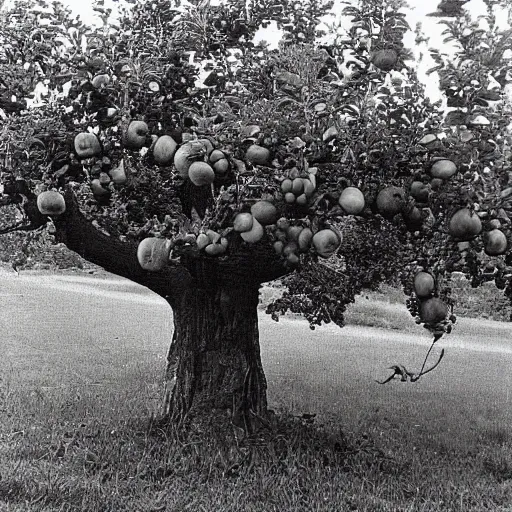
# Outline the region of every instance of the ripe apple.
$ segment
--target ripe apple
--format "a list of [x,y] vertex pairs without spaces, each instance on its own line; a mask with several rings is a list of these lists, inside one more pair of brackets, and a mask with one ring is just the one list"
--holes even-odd
[[358,188],[354,187],[346,187],[342,192],[338,200],[339,204],[343,209],[346,213],[354,215],[360,214],[364,210],[365,206],[365,199],[363,194]]
[[508,242],[506,235],[502,231],[498,229],[493,229],[484,235],[484,250],[487,255],[492,256],[496,256],[504,254],[507,250]]
[[334,254],[339,247],[341,243],[341,239],[335,232],[330,229],[324,229],[319,231],[313,236],[312,240],[312,244],[319,256],[324,258],[328,258]]
[[302,226],[298,226],[294,225],[287,228],[286,232],[287,236],[287,239],[290,241],[298,242],[298,240],[304,228]]
[[300,206],[306,206],[308,203],[308,199],[306,195],[304,193],[296,197],[296,204]]
[[294,268],[298,266],[300,262],[300,258],[299,257],[296,253],[292,252],[286,256],[286,265],[291,268]]
[[424,203],[428,202],[429,196],[429,189],[427,185],[420,181],[413,181],[410,187],[410,193],[413,198],[420,203]]
[[292,191],[293,182],[291,179],[287,178],[281,182],[281,189],[283,193],[284,194],[291,193]]
[[385,217],[392,217],[401,212],[405,205],[405,194],[403,189],[395,186],[388,186],[379,192],[376,201],[378,211]]
[[144,270],[156,272],[161,270],[168,264],[172,243],[170,240],[163,238],[150,237],[142,240],[139,244],[137,251],[137,258],[140,265]]
[[259,201],[252,205],[251,210],[253,216],[260,224],[264,225],[268,225],[275,224],[278,218],[278,213],[276,207],[271,203],[267,201]]
[[255,243],[259,241],[263,238],[265,232],[263,227],[254,217],[252,227],[249,231],[240,233],[243,240],[249,243]]
[[457,172],[457,168],[456,164],[452,161],[447,159],[442,159],[434,162],[430,170],[430,172],[433,178],[438,178],[446,180],[450,178]]
[[372,58],[372,63],[378,68],[384,71],[388,71],[392,70],[398,60],[398,56],[395,50],[391,49],[383,49],[375,52]]
[[64,213],[66,209],[66,206],[64,198],[59,192],[55,191],[45,191],[40,193],[37,197],[37,206],[41,214],[46,215],[60,215]]
[[168,166],[172,164],[174,155],[176,151],[177,147],[177,143],[171,136],[167,135],[161,135],[157,140],[153,148],[153,157],[156,163],[161,166]]
[[216,162],[212,164],[215,174],[221,176],[225,175],[229,168],[229,162],[226,158],[222,158],[222,159],[216,161]]
[[292,187],[291,192],[296,196],[297,196],[301,195],[304,189],[304,183],[302,179],[300,178],[295,178],[292,182]]
[[454,238],[460,241],[468,241],[479,235],[482,229],[482,225],[480,219],[476,213],[472,212],[467,208],[462,208],[455,213],[451,218],[449,224],[449,234]]
[[433,325],[445,320],[448,313],[448,307],[440,298],[434,297],[423,301],[420,305],[420,316],[421,320],[427,324]]
[[265,165],[269,162],[270,158],[270,152],[267,148],[254,144],[248,147],[245,157],[247,161],[255,165]]
[[205,247],[205,253],[212,256],[218,256],[225,253],[228,245],[224,245],[219,242],[220,243],[211,243]]
[[286,231],[290,226],[290,221],[286,217],[283,217],[279,218],[276,224],[277,228]]
[[310,228],[306,227],[300,233],[297,241],[300,253],[301,252],[306,252],[309,248],[310,247],[312,242],[313,234],[312,230]]
[[299,249],[299,247],[296,241],[290,241],[284,246],[283,251],[283,255],[288,256],[289,254],[296,253]]
[[292,204],[296,202],[296,195],[291,192],[289,192],[285,194],[284,198],[286,203],[288,204]]
[[413,284],[415,293],[418,298],[423,299],[427,298],[432,295],[435,289],[435,282],[434,278],[431,274],[427,272],[422,271],[418,272],[414,278],[414,282]]
[[275,251],[277,255],[281,255],[283,252],[284,246],[284,242],[279,240],[278,240],[274,242],[273,246]]
[[443,184],[444,181],[440,178],[433,178],[430,183],[431,185],[432,190],[434,190],[436,191],[440,189]]
[[99,140],[95,134],[87,132],[81,132],[75,136],[74,143],[75,153],[79,159],[83,159],[100,156],[102,152],[102,149]]
[[197,237],[196,242],[198,250],[202,250],[206,248],[211,242],[210,238],[209,237],[206,233],[202,232]]
[[226,158],[226,156],[224,152],[216,149],[217,150],[213,150],[209,156],[209,162],[213,164],[218,161]]
[[234,220],[233,226],[234,230],[240,233],[250,231],[252,227],[253,223],[253,214],[246,212],[244,213],[238,213]]
[[99,89],[106,85],[110,82],[110,78],[108,74],[97,74],[92,80],[92,85],[97,89]]
[[304,193],[308,199],[311,198],[314,192],[316,187],[315,186],[310,179],[303,178],[304,186]]
[[206,149],[204,145],[197,140],[193,140],[187,142],[178,148],[174,156],[174,165],[180,176],[184,178],[188,177],[188,171],[190,166],[193,162],[203,160],[206,154]]
[[139,120],[135,120],[130,122],[129,126],[124,134],[123,141],[124,146],[129,149],[138,150],[145,146],[147,137],[149,134],[149,128],[147,124],[143,121]]
[[200,161],[196,161],[191,164],[188,170],[188,175],[193,184],[197,186],[201,186],[210,185],[214,182],[215,178],[215,174],[211,166],[205,162]]

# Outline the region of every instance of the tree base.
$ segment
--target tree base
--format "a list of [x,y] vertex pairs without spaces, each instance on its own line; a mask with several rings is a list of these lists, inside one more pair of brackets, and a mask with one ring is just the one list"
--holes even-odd
[[257,309],[259,296],[257,287],[231,288],[210,289],[188,288],[179,304],[174,306],[174,322],[175,328],[169,353],[166,375],[166,387],[162,421],[177,426],[184,424],[188,419],[211,414],[218,410],[235,425],[249,432],[263,427],[267,421],[266,381],[261,362],[259,343]]

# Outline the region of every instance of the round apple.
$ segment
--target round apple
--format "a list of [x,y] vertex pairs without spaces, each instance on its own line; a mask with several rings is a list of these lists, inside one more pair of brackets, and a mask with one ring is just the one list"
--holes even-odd
[[295,178],[292,182],[292,187],[291,192],[296,196],[297,196],[301,195],[304,189],[304,184],[303,179],[299,178]]
[[157,140],[153,148],[153,157],[156,163],[161,166],[168,166],[172,164],[175,152],[177,148],[177,144],[171,136],[167,135],[161,135]]
[[96,135],[92,133],[86,132],[81,132],[75,136],[74,143],[75,153],[79,159],[83,159],[95,157],[100,156],[102,153],[100,142]]
[[292,180],[288,178],[285,178],[281,183],[281,189],[283,193],[284,194],[291,193],[293,184]]
[[413,285],[415,293],[418,298],[423,299],[427,298],[431,296],[435,289],[435,282],[434,278],[431,274],[427,272],[421,271],[416,274]]
[[188,175],[190,179],[194,185],[199,186],[209,185],[213,183],[215,179],[215,174],[211,166],[205,162],[200,161],[196,161],[191,164],[188,171]]
[[493,229],[484,235],[484,250],[487,255],[492,256],[496,256],[504,254],[507,250],[508,243],[506,235],[502,231],[498,229]]
[[174,164],[180,176],[184,178],[188,177],[188,170],[192,163],[204,159],[206,152],[205,146],[197,140],[187,142],[178,148],[174,156]]
[[268,225],[275,224],[278,218],[278,213],[276,207],[271,203],[267,201],[262,200],[255,203],[251,208],[251,212],[253,216],[260,224],[264,225]]
[[59,192],[55,191],[45,191],[40,193],[37,197],[37,206],[40,212],[44,215],[60,215],[64,213],[66,209],[66,206],[64,198]]
[[249,243],[255,243],[259,241],[263,238],[265,232],[263,227],[254,217],[252,227],[249,231],[240,233],[243,240]]
[[413,198],[420,203],[424,203],[428,202],[429,196],[429,189],[427,185],[420,181],[413,181],[410,187],[410,193]]
[[301,252],[306,252],[309,248],[310,247],[312,242],[313,234],[312,230],[308,227],[305,227],[300,233],[297,241],[300,253]]
[[389,186],[380,191],[377,196],[376,203],[378,211],[385,217],[393,217],[402,211],[405,205],[405,194],[403,189],[395,186]]
[[340,196],[338,201],[343,210],[349,214],[355,215],[360,214],[364,210],[365,206],[365,199],[363,194],[358,188],[354,187],[346,187],[342,192]]
[[224,152],[216,149],[217,150],[213,150],[209,156],[209,162],[213,164],[218,161],[226,158],[226,156]]
[[221,176],[225,175],[229,168],[229,161],[225,158],[218,160],[213,164],[212,163],[215,174]]
[[440,298],[434,297],[422,302],[420,306],[420,316],[421,320],[427,324],[434,325],[445,320],[448,313],[448,307]]
[[137,258],[140,265],[144,270],[155,272],[163,269],[168,264],[172,243],[170,240],[163,238],[150,237],[142,240],[139,244],[137,251]]
[[139,150],[145,146],[147,137],[149,134],[149,129],[148,125],[143,121],[139,120],[135,120],[130,122],[126,131],[124,134],[123,141],[124,147],[135,150]]
[[378,68],[384,71],[391,71],[397,62],[398,56],[395,50],[391,49],[383,49],[375,52],[372,59],[372,63]]
[[452,177],[457,171],[457,167],[453,161],[446,159],[442,159],[435,161],[431,168],[430,172],[433,178],[438,178],[446,180]]
[[460,241],[468,241],[479,235],[482,229],[482,225],[480,219],[476,213],[472,212],[467,208],[464,208],[457,211],[451,218],[449,224],[449,234],[454,238]]
[[329,229],[324,229],[319,231],[313,236],[312,240],[312,244],[319,256],[324,258],[328,258],[334,254],[339,247],[341,243],[341,239],[333,230]]
[[270,152],[267,148],[254,144],[248,147],[245,157],[247,161],[255,165],[265,165],[269,162],[270,158]]
[[235,218],[233,224],[234,230],[241,233],[250,231],[253,225],[253,221],[254,219],[251,213],[246,212],[244,213],[238,213]]

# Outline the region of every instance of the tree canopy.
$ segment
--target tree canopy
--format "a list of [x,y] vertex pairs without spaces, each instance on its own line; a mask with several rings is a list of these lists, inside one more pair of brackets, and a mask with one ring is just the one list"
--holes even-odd
[[[451,55],[431,48],[446,103],[430,101],[418,76],[413,54],[403,43],[408,27],[403,0],[362,0],[342,3],[350,25],[345,33],[334,32],[330,43],[319,44],[319,22],[333,4],[321,0],[226,2],[214,7],[209,2],[129,1],[116,21],[99,0],[94,8],[101,23],[89,27],[57,2],[22,0],[2,13],[0,58],[2,201],[6,208],[17,206],[24,218],[3,230],[38,230],[40,237],[55,237],[84,256],[114,272],[108,255],[86,248],[77,233],[65,227],[71,214],[79,217],[81,229],[117,246],[131,262],[138,252],[138,279],[165,296],[173,294],[161,282],[175,272],[197,278],[200,267],[218,283],[235,280],[258,283],[281,277],[286,292],[266,310],[275,319],[289,310],[305,315],[312,328],[328,321],[343,326],[345,309],[361,291],[387,281],[404,285],[411,314],[438,338],[452,329],[451,273],[463,271],[475,287],[490,279],[512,299],[512,188],[510,115],[512,107],[503,91],[511,80],[511,30],[500,29],[496,23],[498,8],[511,15],[506,1],[486,0],[487,14],[476,21],[462,6],[440,4],[435,14],[445,27],[445,41],[456,48]],[[276,50],[252,43],[256,30],[274,21],[285,34]],[[418,30],[416,44],[425,38]]]

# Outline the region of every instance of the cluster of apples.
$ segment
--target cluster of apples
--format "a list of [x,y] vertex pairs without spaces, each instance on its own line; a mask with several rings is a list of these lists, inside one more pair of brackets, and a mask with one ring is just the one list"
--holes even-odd
[[413,285],[414,292],[419,301],[419,314],[418,323],[423,322],[428,326],[436,326],[440,324],[448,325],[447,318],[449,310],[447,305],[442,299],[433,296],[436,288],[435,278],[428,272],[421,270],[415,274]]
[[341,235],[328,228],[320,230],[314,233],[310,227],[300,225],[291,223],[289,219],[282,217],[276,222],[276,228],[273,233],[275,240],[273,245],[276,254],[285,258],[285,266],[293,268],[299,264],[301,253],[307,253],[312,247],[318,255],[323,258],[328,258],[334,254],[341,244]]
[[243,240],[249,243],[255,243],[262,239],[265,233],[266,226],[274,239],[274,248],[277,255],[284,257],[287,266],[294,267],[298,265],[300,253],[306,253],[312,246],[318,255],[324,258],[331,257],[341,244],[341,236],[330,229],[324,229],[315,233],[308,227],[300,225],[292,225],[289,219],[282,217],[278,219],[278,212],[274,205],[267,201],[261,200],[252,205],[250,212],[241,212],[236,215],[233,224],[234,231],[240,233]]
[[300,177],[300,172],[295,168],[289,172],[287,177],[281,182],[281,190],[284,196],[284,199],[287,204],[296,204],[300,206],[306,206],[316,190],[316,175],[312,172],[308,173],[308,178]]
[[[228,240],[217,232],[213,230],[209,229],[204,232],[200,232],[195,241],[196,245],[199,250],[204,250],[205,253],[212,256],[219,256],[225,253],[227,249],[228,245]],[[186,235],[190,237],[194,235]]]
[[[457,166],[452,160],[441,157],[434,157],[429,171],[431,176],[430,185],[418,180],[413,181],[410,187],[411,196],[419,203],[427,203],[429,199],[430,189],[437,190],[441,187],[444,182],[448,180],[456,174],[458,170]],[[435,140],[437,138],[433,135],[425,135],[420,141],[420,144],[430,144],[432,136]]]
[[109,186],[111,182],[120,186],[124,185],[127,181],[127,177],[122,159],[117,167],[111,169],[111,161],[107,158],[102,158],[103,151],[99,139],[94,133],[86,132],[81,132],[75,136],[74,143],[75,154],[78,159],[82,161],[87,160],[91,163],[91,190],[96,198],[100,198],[110,194]]
[[174,155],[174,165],[179,174],[184,178],[188,177],[193,184],[197,186],[212,185],[217,178],[224,178],[228,173],[230,166],[229,160],[225,152],[215,148],[212,143],[208,138],[187,141],[179,147]]
[[[471,241],[482,233],[483,228],[481,219],[476,211],[472,211],[468,208],[461,208],[451,217],[448,228],[450,236],[465,247],[464,243]],[[484,252],[489,256],[498,256],[506,253],[509,245],[507,237],[501,229],[501,223],[497,218],[489,221],[487,230],[482,234]]]

